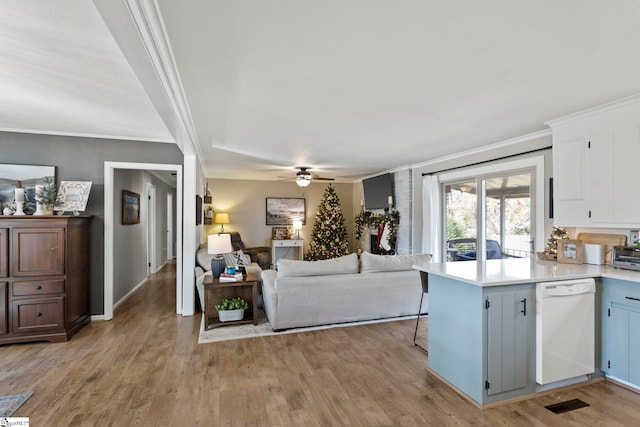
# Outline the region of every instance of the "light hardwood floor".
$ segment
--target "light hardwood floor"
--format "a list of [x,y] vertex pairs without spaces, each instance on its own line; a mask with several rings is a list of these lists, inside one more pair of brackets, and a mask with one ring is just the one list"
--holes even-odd
[[[608,382],[602,382],[481,411],[426,371],[427,356],[412,343],[415,320],[409,320],[200,345],[197,341],[201,316],[183,317],[175,315],[174,265],[169,264],[115,311],[114,321],[94,322],[66,343],[19,344],[0,347],[0,394],[14,394],[31,390],[35,393],[13,416],[30,416],[31,426],[222,426],[227,425],[250,426],[427,426],[497,426],[630,426],[640,424],[640,395]],[[575,398],[582,399],[591,406],[559,415],[551,413],[543,406]]]

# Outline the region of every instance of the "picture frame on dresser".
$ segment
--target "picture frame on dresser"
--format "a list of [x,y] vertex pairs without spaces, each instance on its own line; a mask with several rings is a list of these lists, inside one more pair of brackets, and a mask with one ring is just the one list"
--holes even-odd
[[557,262],[562,263],[579,264],[583,264],[583,245],[580,240],[570,239],[562,239],[557,241]]
[[56,211],[63,212],[67,211],[74,212],[85,212],[92,184],[92,181],[61,181],[58,190],[57,198],[62,204],[53,208]]

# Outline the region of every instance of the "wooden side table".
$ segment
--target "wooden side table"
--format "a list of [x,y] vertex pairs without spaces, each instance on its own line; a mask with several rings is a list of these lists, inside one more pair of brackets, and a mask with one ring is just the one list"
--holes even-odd
[[[209,275],[206,276],[203,282],[205,294],[205,330],[216,327],[240,324],[253,322],[256,326],[258,322],[258,311],[257,307],[258,293],[258,287],[261,283],[261,279],[257,275],[251,274],[245,277],[243,281],[231,282],[221,282]],[[249,306],[245,311],[243,320],[222,322],[218,319],[218,313],[215,306],[225,298],[234,298],[240,297],[246,300]]]

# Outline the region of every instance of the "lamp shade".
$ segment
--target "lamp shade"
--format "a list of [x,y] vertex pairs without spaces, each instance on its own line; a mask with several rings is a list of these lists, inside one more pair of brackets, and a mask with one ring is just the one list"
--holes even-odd
[[213,234],[208,236],[208,253],[216,255],[232,252],[231,237],[229,234]]
[[300,220],[294,220],[293,223],[293,229],[298,230],[300,230],[302,227],[302,221]]
[[221,213],[216,213],[215,212],[214,223],[219,224],[227,224],[230,222],[229,219],[229,214],[220,212]]

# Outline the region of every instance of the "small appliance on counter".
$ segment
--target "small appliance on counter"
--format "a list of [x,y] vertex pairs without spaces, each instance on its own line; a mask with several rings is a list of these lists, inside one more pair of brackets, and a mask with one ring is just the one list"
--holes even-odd
[[583,262],[587,264],[600,265],[605,264],[605,249],[603,244],[594,244],[585,243],[583,246],[583,256],[584,254]]
[[614,246],[613,260],[612,265],[617,268],[640,271],[640,247],[628,246]]

